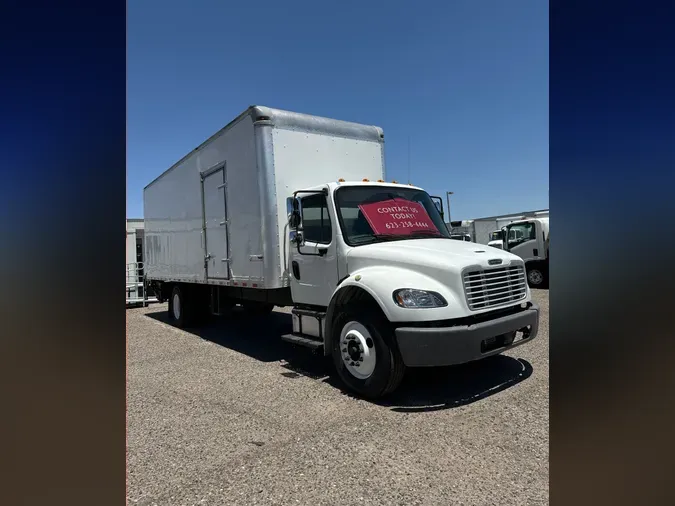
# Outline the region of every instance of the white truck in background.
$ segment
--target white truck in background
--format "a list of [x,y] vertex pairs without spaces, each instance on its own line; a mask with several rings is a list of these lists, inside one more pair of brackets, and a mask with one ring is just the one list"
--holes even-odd
[[[497,231],[490,232],[490,239],[487,245],[493,247],[500,249],[504,249],[503,238],[505,233],[501,230]],[[523,232],[519,229],[512,229],[509,233],[510,240],[518,239],[523,237]]]
[[502,228],[502,235],[509,240],[503,240],[503,249],[518,256],[524,260],[527,273],[527,278],[530,286],[536,288],[542,288],[548,286],[549,276],[549,246],[550,240],[549,217],[535,218],[529,218],[525,217],[521,220],[515,221]]
[[443,366],[478,360],[533,340],[538,333],[539,311],[527,286],[524,261],[515,254],[468,242],[451,240],[442,216],[442,201],[416,186],[384,182],[384,134],[380,128],[268,108],[252,106],[144,188],[146,280],[161,301],[168,301],[169,318],[179,327],[194,325],[209,314],[226,315],[236,305],[257,316],[269,312],[276,306],[292,306],[292,329],[280,338],[330,355],[340,378],[349,388],[368,399],[383,396],[397,388],[407,367]]
[[503,233],[500,229],[496,231],[491,231],[489,237],[488,246],[494,247],[499,249],[503,249]]
[[469,233],[451,233],[450,237],[454,240],[466,241],[467,242],[472,242],[472,239]]

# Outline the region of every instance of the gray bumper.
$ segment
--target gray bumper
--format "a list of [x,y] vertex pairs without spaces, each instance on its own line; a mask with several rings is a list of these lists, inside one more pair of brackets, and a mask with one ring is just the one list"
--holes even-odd
[[[539,321],[539,307],[532,302],[530,307],[520,312],[491,320],[474,324],[439,328],[401,327],[395,330],[396,338],[404,363],[411,367],[440,366],[460,364],[480,359],[500,353],[530,341],[537,336]],[[512,342],[513,332],[526,329],[523,333],[516,336],[516,340]]]

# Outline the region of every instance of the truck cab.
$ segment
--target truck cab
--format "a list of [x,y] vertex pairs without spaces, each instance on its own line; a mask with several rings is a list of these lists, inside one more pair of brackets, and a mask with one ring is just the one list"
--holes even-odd
[[522,258],[526,265],[528,282],[531,287],[542,288],[548,284],[549,266],[549,245],[550,239],[548,218],[524,218],[524,219],[513,222],[502,228],[503,238],[503,249]]
[[288,223],[288,273],[293,303],[293,333],[285,338],[300,344],[322,343],[325,354],[332,356],[340,377],[353,389],[366,396],[380,396],[396,387],[406,367],[444,366],[480,359],[533,339],[538,329],[538,308],[534,305],[526,282],[523,261],[516,255],[469,242],[452,240],[437,206],[427,192],[416,186],[365,181],[359,182],[338,181],[296,191],[287,201]]
[[489,236],[488,246],[495,247],[493,248],[503,249],[503,233],[500,229],[496,231],[492,231]]

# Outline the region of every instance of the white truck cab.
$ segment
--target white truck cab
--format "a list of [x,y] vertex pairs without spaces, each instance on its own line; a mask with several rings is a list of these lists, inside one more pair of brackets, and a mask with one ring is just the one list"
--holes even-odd
[[471,237],[471,235],[467,233],[451,233],[450,238],[456,240],[470,242],[472,242]]
[[548,284],[549,270],[549,246],[550,240],[549,217],[541,218],[526,218],[510,223],[502,229],[503,237],[508,238],[502,241],[503,249],[522,258],[526,265],[528,283],[531,287],[542,288]]
[[341,378],[353,389],[367,396],[379,396],[396,388],[406,366],[439,366],[463,363],[498,353],[535,338],[538,327],[538,307],[532,303],[522,260],[513,254],[469,242],[452,240],[432,199],[423,189],[414,186],[363,181],[359,182],[334,182],[296,191],[288,200],[290,281],[294,310],[294,334],[288,339],[320,339],[326,355],[331,354]]
[[496,231],[492,231],[489,236],[488,246],[490,246],[499,249],[503,249],[503,233],[500,229]]

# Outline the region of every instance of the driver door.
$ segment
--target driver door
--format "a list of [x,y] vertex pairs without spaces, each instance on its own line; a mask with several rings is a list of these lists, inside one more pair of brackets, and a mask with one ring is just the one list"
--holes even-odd
[[326,195],[316,193],[299,198],[300,203],[301,225],[298,231],[301,238],[299,245],[297,241],[290,244],[290,256],[291,264],[290,273],[293,303],[327,307],[338,282],[336,243],[333,232],[336,225],[332,222]]

